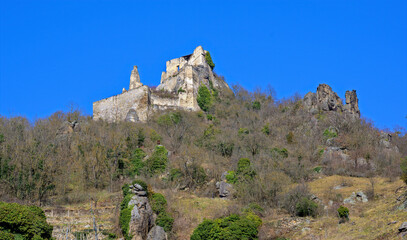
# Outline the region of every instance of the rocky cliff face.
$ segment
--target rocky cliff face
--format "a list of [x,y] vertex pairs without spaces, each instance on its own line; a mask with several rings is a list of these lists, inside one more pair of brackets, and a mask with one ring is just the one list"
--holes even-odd
[[193,111],[200,110],[196,100],[197,98],[198,88],[202,85],[206,85],[209,89],[214,88],[221,92],[225,90],[230,90],[226,82],[216,76],[206,61],[205,57],[206,51],[199,45],[192,54],[171,60],[166,62],[166,72],[162,72],[160,85],[155,89],[145,86],[140,82],[140,78],[137,66],[134,66],[131,73],[129,91],[123,89],[122,94],[98,101],[93,103],[93,117],[95,120],[102,119],[109,122],[126,121],[136,122],[139,121],[145,122],[150,115],[156,111],[171,109],[180,109]]
[[303,101],[305,108],[314,114],[320,111],[331,111],[338,112],[342,113],[343,112],[353,117],[360,117],[360,113],[358,105],[358,99],[356,94],[356,90],[348,91],[346,93],[346,103],[347,104],[343,105],[341,98],[335,93],[329,85],[325,84],[320,84],[317,89],[316,93],[310,92],[305,95]]

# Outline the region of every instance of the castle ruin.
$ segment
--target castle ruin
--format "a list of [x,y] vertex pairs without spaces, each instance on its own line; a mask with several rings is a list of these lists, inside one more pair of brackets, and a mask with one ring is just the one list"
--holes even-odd
[[196,101],[198,93],[198,89],[201,85],[205,85],[209,89],[213,88],[221,90],[230,89],[226,82],[215,75],[206,61],[205,56],[207,52],[199,45],[192,54],[170,60],[166,62],[166,71],[162,73],[160,85],[155,88],[151,88],[141,83],[137,66],[135,66],[131,72],[129,90],[123,89],[122,93],[93,103],[93,119],[96,120],[102,119],[108,122],[129,121],[134,122],[146,122],[151,114],[157,111],[171,109],[179,109],[191,111],[195,111],[200,109]]

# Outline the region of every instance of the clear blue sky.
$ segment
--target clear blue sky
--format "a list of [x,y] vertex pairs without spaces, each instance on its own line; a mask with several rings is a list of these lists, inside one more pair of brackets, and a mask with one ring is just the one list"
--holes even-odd
[[22,115],[32,119],[48,116],[58,110],[67,110],[70,103],[76,103],[86,114],[92,114],[92,102],[120,93],[123,87],[128,88],[130,74],[133,65],[138,65],[142,83],[149,85],[158,85],[167,60],[191,53],[198,44],[211,52],[218,73],[224,75],[229,83],[239,83],[249,89],[269,84],[275,88],[278,98],[289,97],[296,93],[305,94],[310,91],[315,91],[319,83],[328,83],[343,99],[346,90],[357,89],[362,116],[372,120],[380,128],[400,126],[407,127],[407,1],[342,0],[256,1],[101,1],[80,0],[34,1],[3,0],[0,5],[0,115],[7,116]]

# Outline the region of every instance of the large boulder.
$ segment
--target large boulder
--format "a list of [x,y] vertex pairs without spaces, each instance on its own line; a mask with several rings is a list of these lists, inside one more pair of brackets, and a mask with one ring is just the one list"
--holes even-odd
[[398,227],[399,232],[406,232],[407,230],[407,222],[403,222],[399,228]]
[[167,240],[167,235],[163,227],[159,226],[154,226],[150,231],[150,232],[148,233],[147,240]]
[[230,197],[232,192],[233,192],[233,187],[231,184],[227,183],[226,179],[226,175],[229,173],[227,171],[223,173],[221,177],[221,181],[220,181],[216,183],[216,187],[218,190],[220,199],[221,198],[226,198]]

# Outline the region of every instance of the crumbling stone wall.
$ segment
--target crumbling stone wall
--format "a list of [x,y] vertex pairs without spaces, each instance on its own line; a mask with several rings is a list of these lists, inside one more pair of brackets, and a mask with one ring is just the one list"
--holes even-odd
[[93,103],[93,116],[95,120],[102,119],[109,122],[124,121],[130,121],[135,122],[140,121],[145,122],[153,112],[161,110],[174,109],[180,109],[193,111],[200,110],[196,100],[199,86],[203,84],[209,88],[213,87],[221,91],[225,89],[231,90],[224,80],[217,78],[208,64],[206,63],[205,56],[206,51],[200,46],[195,49],[193,53],[182,57],[170,60],[166,62],[166,71],[161,74],[161,84],[155,89],[151,89],[141,83],[137,66],[133,67],[130,78],[129,90],[123,89],[122,94],[98,101]]

